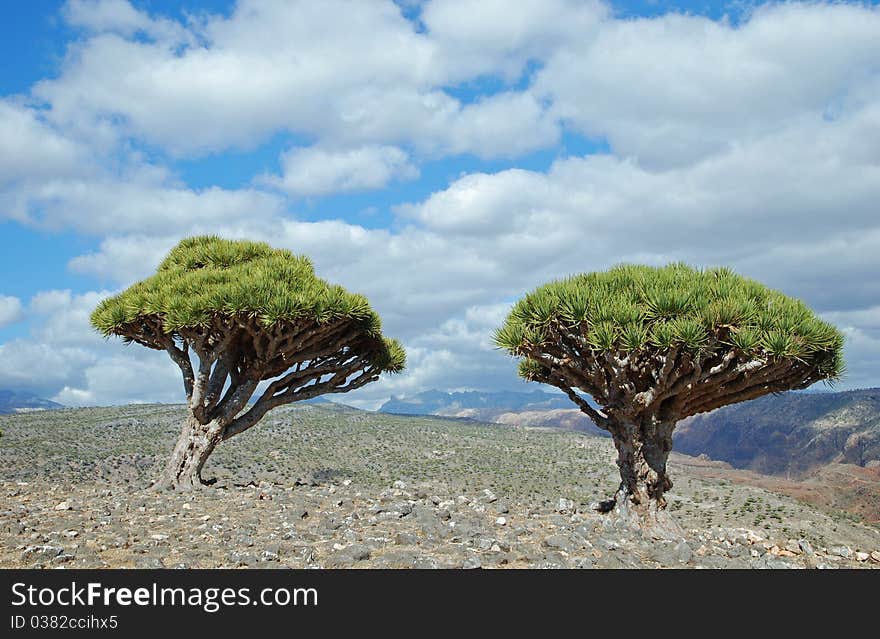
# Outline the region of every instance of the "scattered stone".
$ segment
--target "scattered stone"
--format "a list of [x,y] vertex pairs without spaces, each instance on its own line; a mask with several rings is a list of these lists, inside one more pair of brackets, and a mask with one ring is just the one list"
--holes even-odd
[[562,535],[557,534],[546,537],[543,541],[543,545],[548,548],[565,551],[567,552],[573,549],[571,540],[567,537]]
[[574,503],[572,500],[565,498],[559,498],[556,507],[556,511],[563,514],[574,513]]
[[263,561],[270,562],[275,562],[279,561],[279,557],[278,553],[267,549],[262,551],[260,557]]
[[150,556],[144,556],[136,559],[135,562],[135,567],[145,569],[162,569],[166,567],[163,561],[160,557]]
[[675,556],[678,562],[682,564],[687,564],[693,559],[693,550],[688,544],[688,543],[682,540],[675,545],[674,550]]
[[331,565],[339,566],[348,565],[369,559],[372,553],[371,549],[367,546],[363,544],[353,544],[339,550],[331,559]]
[[[548,481],[532,481],[529,458],[512,465],[496,449],[489,448],[503,475],[465,461],[469,455],[484,454],[483,442],[461,446],[452,431],[424,433],[431,445],[398,455],[409,442],[394,429],[382,449],[395,454],[386,460],[371,452],[361,465],[336,455],[349,443],[328,437],[328,430],[363,417],[346,409],[315,425],[280,410],[267,418],[267,432],[291,425],[290,438],[265,438],[279,443],[277,451],[257,455],[250,442],[260,442],[260,432],[236,446],[218,451],[210,466],[221,487],[192,493],[142,491],[162,458],[153,454],[110,458],[130,479],[102,473],[88,437],[71,444],[78,456],[30,457],[28,462],[4,467],[5,478],[0,478],[0,551],[3,567],[56,568],[240,568],[526,568],[880,568],[880,550],[872,531],[765,490],[682,474],[670,510],[686,531],[682,540],[658,542],[608,516],[591,512],[567,496],[595,497],[606,489],[592,489],[613,476],[613,466],[604,462],[608,442],[556,432],[555,464],[547,465]],[[166,437],[173,437],[172,421],[150,417],[137,426],[156,440],[149,428],[154,419]],[[10,443],[19,444],[16,417],[0,417]],[[92,483],[92,465],[66,477],[81,458],[97,465],[98,483]],[[439,464],[429,454],[436,434],[444,450]],[[791,531],[782,527],[774,514],[782,508]],[[518,429],[500,429],[500,437],[523,436]],[[545,434],[527,431],[532,446]],[[304,406],[289,410],[321,412],[324,408]],[[29,485],[15,478],[40,476]],[[481,427],[455,424],[456,431]],[[311,478],[293,486],[298,475]],[[359,438],[360,428],[344,432]],[[149,407],[151,415],[166,410]],[[285,468],[288,455],[294,471]],[[810,542],[796,536],[810,534]]]
[[828,549],[828,553],[829,555],[841,557],[845,559],[850,559],[853,553],[850,547],[844,546],[835,546]]
[[411,564],[412,568],[419,569],[436,569],[440,567],[440,565],[437,559],[433,557],[429,556],[419,556],[413,560]]
[[398,545],[413,546],[417,544],[419,540],[417,536],[411,533],[407,532],[401,532],[396,535],[395,541]]
[[40,545],[36,546],[27,546],[21,555],[21,558],[26,561],[31,561],[50,560],[62,554],[65,550],[61,547],[48,545]]

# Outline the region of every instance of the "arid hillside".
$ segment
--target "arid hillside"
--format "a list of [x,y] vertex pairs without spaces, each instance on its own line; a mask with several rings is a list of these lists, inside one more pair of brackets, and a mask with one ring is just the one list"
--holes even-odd
[[771,485],[755,485],[723,463],[675,455],[671,465],[675,486],[669,496],[671,510],[687,534],[675,542],[649,540],[589,507],[615,490],[617,480],[610,440],[572,431],[486,424],[451,419],[377,414],[325,404],[276,409],[260,426],[220,447],[210,460],[204,475],[218,478],[214,487],[193,493],[152,493],[143,490],[172,447],[182,407],[148,405],[95,409],[72,409],[0,416],[0,495],[0,566],[125,567],[441,567],[546,568],[682,567],[729,568],[880,567],[880,530],[838,510],[813,506]]

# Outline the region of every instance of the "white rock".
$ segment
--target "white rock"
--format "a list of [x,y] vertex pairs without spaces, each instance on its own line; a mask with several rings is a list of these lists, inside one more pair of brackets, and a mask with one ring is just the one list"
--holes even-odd
[[507,521],[506,517],[500,516],[496,519],[495,523],[498,525],[502,526],[506,525]]
[[67,510],[71,509],[69,502],[66,501],[62,501],[55,506],[54,509],[60,511]]
[[168,534],[156,533],[157,534],[152,534],[151,533],[150,538],[158,541],[162,541],[168,539],[169,535]]
[[747,539],[750,544],[753,544],[761,542],[765,539],[751,530],[747,534]]
[[858,551],[855,554],[856,561],[863,562],[868,560],[870,556],[869,553]]

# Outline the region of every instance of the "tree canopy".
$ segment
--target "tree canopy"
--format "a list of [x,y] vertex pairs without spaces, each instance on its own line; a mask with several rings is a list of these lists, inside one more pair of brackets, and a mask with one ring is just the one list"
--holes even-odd
[[[835,327],[817,317],[804,303],[722,267],[699,270],[677,262],[663,267],[620,265],[609,270],[577,275],[541,286],[518,301],[495,336],[496,343],[514,355],[524,356],[519,369],[521,377],[548,382],[553,369],[607,367],[609,358],[616,358],[628,371],[626,383],[636,391],[646,391],[663,381],[649,363],[674,365],[668,356],[673,355],[679,368],[694,369],[695,365],[721,357],[725,373],[750,363],[751,369],[738,371],[743,374],[773,363],[785,379],[774,376],[768,393],[791,381],[790,388],[803,387],[819,380],[835,381],[843,373],[842,336]],[[622,396],[600,380],[575,374],[567,385],[591,393],[599,404]],[[710,367],[699,372],[705,378],[723,372]],[[711,409],[715,402],[691,407]]]
[[317,277],[310,259],[259,242],[226,240],[213,236],[200,236],[182,240],[160,264],[155,275],[135,284],[123,292],[103,300],[92,314],[92,323],[104,336],[116,335],[152,348],[165,349],[167,342],[143,323],[153,324],[166,336],[188,331],[207,331],[220,319],[249,321],[254,327],[276,332],[298,324],[319,324],[346,323],[376,341],[374,352],[375,363],[384,371],[397,372],[405,366],[405,354],[397,341],[383,338],[381,332],[381,320],[364,296],[350,293],[340,286],[332,285]]

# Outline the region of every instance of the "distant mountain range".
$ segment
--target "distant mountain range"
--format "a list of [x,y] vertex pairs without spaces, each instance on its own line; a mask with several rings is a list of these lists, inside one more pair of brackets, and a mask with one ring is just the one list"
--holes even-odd
[[[830,463],[846,463],[869,468],[880,466],[880,388],[839,392],[792,392],[733,405],[682,421],[675,432],[674,450],[693,456],[706,455],[712,459],[726,462],[736,468],[771,474],[805,474]],[[405,398],[392,398],[379,409],[383,412],[436,415],[523,426],[560,428],[605,435],[564,396],[536,390],[531,392],[466,392],[450,393],[433,390]]]
[[691,455],[705,454],[714,459],[726,461],[736,468],[774,474],[803,474],[823,465],[836,462],[868,467],[880,467],[880,388],[828,393],[785,393],[729,406],[684,420],[675,431],[674,450]]
[[536,427],[548,427],[589,432],[593,434],[606,434],[592,423],[580,410],[576,409],[567,397],[558,393],[549,393],[539,390],[527,392],[521,391],[481,392],[477,391],[449,392],[430,390],[405,398],[393,398],[384,404],[378,411],[387,413],[431,415],[469,419],[487,422]]
[[6,390],[0,390],[0,414],[7,414],[40,410],[48,410],[62,408],[65,407],[60,404],[37,396],[31,393]]
[[463,411],[484,409],[535,410],[561,408],[570,408],[571,404],[567,397],[560,394],[547,393],[539,390],[528,392],[516,392],[512,391],[490,392],[467,391],[463,392],[446,392],[435,390],[430,390],[405,398],[392,398],[380,408],[380,412],[403,414],[432,414],[450,416],[461,416],[457,414]]

